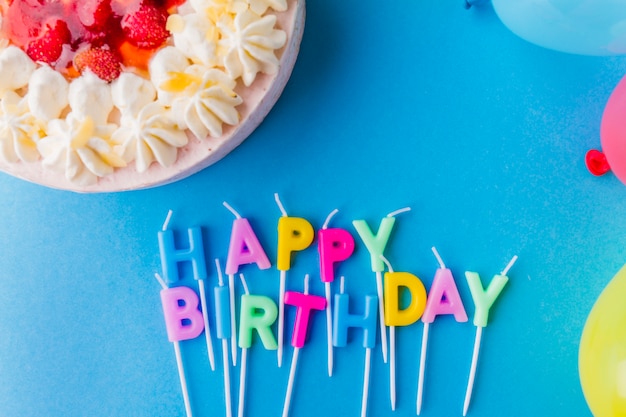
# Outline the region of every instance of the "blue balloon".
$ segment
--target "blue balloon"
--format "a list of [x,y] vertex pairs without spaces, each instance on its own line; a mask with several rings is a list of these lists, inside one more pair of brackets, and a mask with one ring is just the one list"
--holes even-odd
[[570,53],[588,55],[617,55],[626,53],[626,0],[492,0],[493,7],[501,20],[511,31],[527,41],[547,48]]

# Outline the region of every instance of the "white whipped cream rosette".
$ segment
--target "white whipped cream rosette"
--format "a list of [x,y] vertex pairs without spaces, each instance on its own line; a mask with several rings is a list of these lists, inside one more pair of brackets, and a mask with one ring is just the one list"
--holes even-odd
[[216,162],[241,143],[261,122],[273,106],[287,82],[296,59],[304,27],[305,5],[303,0],[189,0],[168,17],[167,28],[171,35],[167,43],[151,57],[146,77],[128,70],[111,82],[105,82],[88,70],[76,78],[68,79],[45,64],[33,62],[21,49],[0,38],[0,169],[18,177],[47,186],[81,192],[105,192],[146,188],[168,183],[186,177]]

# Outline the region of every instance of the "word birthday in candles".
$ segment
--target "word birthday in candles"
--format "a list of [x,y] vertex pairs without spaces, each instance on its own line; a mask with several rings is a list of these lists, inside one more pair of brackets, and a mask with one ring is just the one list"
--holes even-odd
[[[300,350],[306,347],[309,328],[313,314],[325,314],[328,376],[333,376],[334,349],[346,347],[349,329],[360,329],[365,353],[360,416],[367,416],[372,355],[379,333],[383,362],[389,367],[389,397],[391,410],[396,409],[396,326],[411,326],[421,320],[423,332],[417,376],[416,415],[422,411],[429,328],[439,316],[450,315],[460,324],[469,320],[455,279],[436,249],[431,248],[438,266],[429,292],[418,276],[406,271],[395,271],[384,253],[397,218],[410,208],[396,210],[383,217],[375,232],[365,220],[353,220],[352,230],[329,226],[337,210],[332,211],[317,234],[309,221],[303,218],[289,216],[276,194],[275,199],[282,215],[277,220],[278,243],[275,267],[278,272],[279,294],[253,294],[240,269],[244,265],[255,266],[262,271],[273,267],[250,222],[227,204],[223,204],[234,216],[224,271],[227,279],[223,278],[220,260],[214,259],[219,284],[208,292],[205,286],[208,272],[205,248],[200,227],[186,228],[186,244],[177,243],[170,225],[171,210],[157,236],[163,272],[155,275],[161,286],[161,299],[168,338],[174,345],[186,416],[191,417],[193,413],[181,350],[180,342],[200,337],[204,333],[210,367],[215,370],[214,336],[221,342],[225,417],[232,417],[231,368],[240,367],[237,416],[244,417],[248,353],[255,334],[266,350],[277,350],[277,366],[282,367],[285,335],[285,309],[295,308],[295,320],[291,334],[292,357],[285,392],[282,416],[288,417],[293,393],[297,386],[297,368]],[[462,415],[468,413],[476,373],[483,328],[487,326],[490,309],[499,297],[508,280],[507,273],[518,257],[514,256],[486,287],[478,273],[469,271],[464,274],[475,309],[473,320],[476,333]],[[363,313],[355,315],[350,306],[351,300],[341,276],[340,292],[333,294],[331,284],[335,279],[337,265],[350,259],[358,240],[367,249],[377,295],[365,295]],[[287,290],[287,275],[293,259],[313,245],[316,236],[319,262],[304,279],[304,292]],[[197,282],[198,290],[180,284],[182,264],[191,266],[187,269]],[[316,273],[324,286],[324,295],[310,294],[309,282]],[[237,274],[245,291],[237,298],[235,283]],[[408,293],[411,301],[405,307],[401,301],[401,292]],[[212,320],[216,329],[209,327]]]

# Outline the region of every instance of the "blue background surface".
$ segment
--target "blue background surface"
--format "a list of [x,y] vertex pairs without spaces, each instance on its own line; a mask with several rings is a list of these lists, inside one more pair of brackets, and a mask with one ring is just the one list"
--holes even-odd
[[[233,216],[221,204],[227,201],[250,221],[271,260],[276,258],[276,223],[280,214],[272,196],[277,191],[290,215],[307,218],[318,230],[331,210],[340,209],[330,225],[352,230],[351,220],[364,218],[374,228],[387,213],[409,205],[413,210],[399,215],[386,253],[395,270],[416,273],[429,288],[438,265],[430,249],[434,245],[455,276],[471,322],[461,324],[442,316],[431,326],[422,416],[433,417],[461,415],[475,329],[471,323],[474,307],[462,274],[468,270],[479,272],[484,283],[502,270],[514,254],[519,256],[485,331],[470,416],[590,416],[578,381],[577,348],[585,320],[598,295],[625,261],[626,187],[613,176],[592,177],[584,166],[584,153],[599,146],[599,128],[604,104],[626,69],[626,59],[577,56],[543,49],[517,38],[501,23],[489,5],[464,10],[463,2],[398,0],[387,2],[310,0],[301,53],[289,85],[266,120],[243,145],[218,164],[175,184],[148,190],[100,195],[82,195],[48,189],[0,174],[0,415],[5,416],[184,416],[184,410],[172,343],[168,342],[154,273],[160,271],[157,234],[169,209],[174,211],[170,228],[203,227],[210,288],[217,284],[212,258],[226,258]],[[314,315],[307,344],[301,353],[291,412],[292,417],[359,415],[364,354],[359,337],[335,353],[335,377],[326,377],[326,346],[324,314]],[[388,367],[382,362],[379,344],[374,352],[369,416],[414,416],[422,324],[397,329],[398,409],[389,410]],[[277,416],[282,410],[292,349],[287,343],[285,366],[276,368],[276,356],[256,341],[249,354],[247,416]],[[195,417],[224,415],[222,370],[210,371],[203,337],[181,343]],[[356,308],[375,287],[367,251],[357,236],[355,255],[339,267]],[[315,246],[297,255],[288,277],[288,289],[301,290],[303,274],[312,273],[311,293],[322,294]],[[252,292],[278,298],[278,271],[243,267]],[[287,342],[294,317],[294,308],[287,307]],[[233,374],[234,399],[237,392],[238,368]],[[219,365],[221,348],[214,336]],[[190,277],[180,284],[196,287]]]

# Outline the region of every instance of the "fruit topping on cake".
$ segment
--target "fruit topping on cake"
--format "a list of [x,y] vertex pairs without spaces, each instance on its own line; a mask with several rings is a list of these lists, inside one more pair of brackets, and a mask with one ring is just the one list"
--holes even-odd
[[287,34],[277,21],[277,15],[289,9],[285,0],[0,0],[0,161],[6,164],[38,164],[78,185],[90,185],[122,168],[145,172],[154,164],[167,167],[176,163],[180,150],[190,142],[224,135],[224,126],[236,126],[241,120],[239,107],[243,104],[247,89],[252,89],[259,74],[275,74],[280,66],[280,52],[287,42]]

